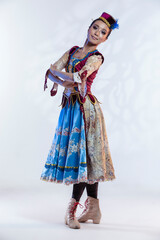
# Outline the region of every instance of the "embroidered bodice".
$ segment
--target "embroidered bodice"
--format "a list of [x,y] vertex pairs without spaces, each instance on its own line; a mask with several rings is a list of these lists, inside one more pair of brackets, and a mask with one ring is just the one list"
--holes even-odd
[[60,59],[53,64],[58,70],[62,70],[64,67],[66,72],[73,73],[74,82],[78,82],[78,88],[76,87],[69,88],[65,88],[63,93],[64,93],[68,96],[72,93],[78,91],[80,92],[83,97],[84,97],[87,92],[91,93],[91,86],[100,66],[103,63],[104,59],[103,55],[96,49],[96,50],[89,52],[88,53],[85,57],[80,59],[75,57],[74,58],[74,53],[81,47],[75,46],[70,49],[71,50],[66,51]]

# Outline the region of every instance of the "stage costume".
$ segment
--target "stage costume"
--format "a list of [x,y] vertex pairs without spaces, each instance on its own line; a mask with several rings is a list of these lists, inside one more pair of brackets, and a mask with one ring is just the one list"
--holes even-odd
[[[79,46],[74,46],[64,53],[63,56],[48,69],[45,76],[44,91],[47,87],[47,77],[54,82],[53,88],[51,90],[51,96],[55,96],[58,89],[58,84],[65,86],[63,93],[61,105],[61,109],[53,140],[48,155],[47,159],[40,178],[42,180],[59,183],[63,183],[67,185],[73,184],[72,196],[69,202],[65,216],[65,224],[74,229],[81,229],[80,223],[92,220],[94,224],[99,224],[102,216],[97,195],[99,182],[109,181],[115,179],[115,175],[107,137],[105,122],[100,103],[96,97],[91,93],[91,87],[98,71],[101,65],[104,61],[103,55],[96,49],[88,53],[82,58],[77,58],[75,53],[81,49]],[[113,29],[119,28],[118,19],[114,19],[110,14],[103,12],[101,16],[93,21],[88,29],[90,29],[96,20],[104,21],[110,30],[107,35],[107,39]],[[87,191],[87,198],[84,204],[85,208],[80,216],[76,218],[77,205],[82,206],[79,202],[85,188]],[[61,71],[65,68],[66,73]]]
[[[87,54],[84,58],[80,59],[73,56],[75,52],[79,49],[79,46],[73,46],[72,48],[65,52],[61,58],[54,64],[59,70],[65,69],[66,72],[72,72],[74,77],[74,81],[78,83],[78,87],[65,88],[62,96],[61,109],[57,125],[54,136],[43,171],[42,172],[40,179],[52,182],[63,183],[67,185],[70,184],[84,182],[91,184],[101,181],[107,181],[115,179],[115,175],[107,137],[105,122],[102,110],[100,106],[100,103],[96,97],[91,93],[91,86],[95,78],[99,68],[104,61],[104,57],[97,49]],[[47,75],[51,80],[52,74],[47,71]],[[45,80],[45,87],[47,87],[46,82]]]

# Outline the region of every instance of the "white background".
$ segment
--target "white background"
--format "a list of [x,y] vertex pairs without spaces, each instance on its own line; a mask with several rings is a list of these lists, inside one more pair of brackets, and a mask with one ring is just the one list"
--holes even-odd
[[[119,29],[113,30],[107,41],[96,48],[104,55],[105,60],[98,73],[92,86],[92,93],[97,97],[101,104],[105,119],[109,144],[115,170],[116,178],[113,182],[101,183],[99,189],[99,196],[104,202],[109,201],[115,211],[114,201],[119,195],[121,199],[126,196],[147,196],[154,199],[148,205],[157,208],[152,216],[155,221],[160,209],[158,202],[160,195],[160,152],[159,148],[160,138],[160,53],[160,1],[156,0],[95,0],[90,1],[84,0],[78,1],[68,0],[54,1],[48,0],[42,1],[29,0],[15,1],[0,1],[0,105],[1,109],[0,116],[0,189],[2,197],[2,209],[14,209],[18,199],[22,198],[21,205],[30,196],[30,192],[37,190],[36,202],[44,198],[47,204],[50,197],[56,196],[57,200],[64,205],[62,198],[67,203],[71,194],[72,186],[58,185],[54,183],[41,182],[40,178],[54,134],[60,110],[61,97],[63,89],[59,87],[58,94],[54,97],[49,96],[52,83],[48,80],[48,87],[44,93],[43,89],[45,73],[49,66],[60,58],[65,51],[76,45],[83,47],[87,34],[87,30],[93,19],[99,17],[104,11],[110,13],[114,18],[118,19]],[[134,201],[136,213],[142,208]],[[42,210],[44,203],[41,204],[39,210],[50,213],[49,209]],[[157,234],[152,237],[143,239],[159,239]],[[5,224],[11,224],[9,214]],[[6,236],[5,231],[2,239],[13,239]],[[118,215],[126,214],[128,210],[126,209]],[[118,201],[116,206],[122,208]],[[12,203],[8,200],[15,198]],[[4,215],[1,227],[4,223]],[[61,215],[58,220],[62,221]],[[146,203],[142,201],[142,206]],[[132,234],[129,234],[131,240]],[[16,234],[14,238],[18,239]]]

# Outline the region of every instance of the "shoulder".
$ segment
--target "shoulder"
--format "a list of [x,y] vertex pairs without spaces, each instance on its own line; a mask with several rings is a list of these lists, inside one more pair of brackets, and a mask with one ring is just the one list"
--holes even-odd
[[102,65],[104,61],[104,57],[102,53],[101,53],[97,50],[95,53],[96,56],[100,59],[101,57],[102,61]]
[[72,54],[74,51],[75,50],[80,46],[73,46],[71,49],[70,47],[69,54]]
[[104,58],[102,54],[98,51],[97,51],[92,54],[90,54],[87,60],[89,62],[93,62],[91,63],[96,62],[97,62],[101,64],[104,62]]

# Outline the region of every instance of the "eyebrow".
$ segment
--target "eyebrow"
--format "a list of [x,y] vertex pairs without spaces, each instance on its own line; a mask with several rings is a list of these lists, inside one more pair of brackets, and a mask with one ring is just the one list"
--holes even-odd
[[[95,23],[94,25],[97,25],[99,28],[99,25]],[[105,30],[107,33],[107,30],[103,28],[102,30]]]

